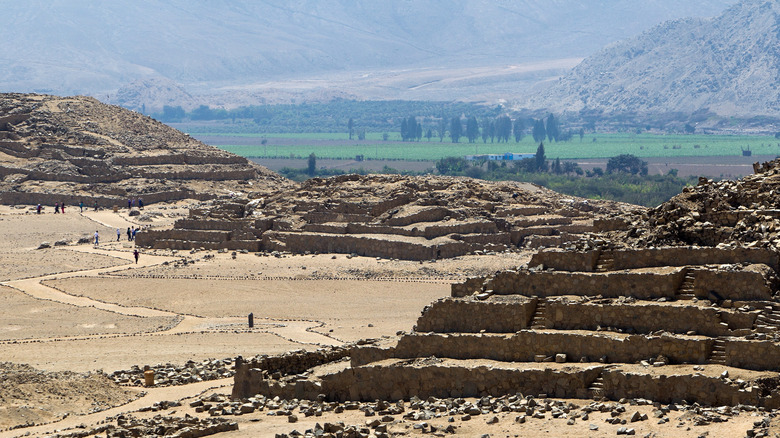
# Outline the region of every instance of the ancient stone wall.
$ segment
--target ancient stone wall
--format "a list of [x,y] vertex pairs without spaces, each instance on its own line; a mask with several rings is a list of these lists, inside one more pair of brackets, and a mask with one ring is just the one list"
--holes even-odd
[[544,332],[525,330],[512,335],[476,334],[420,334],[404,335],[399,341],[394,354],[396,358],[430,357],[431,356],[458,359],[472,359],[481,358],[507,362],[534,362],[537,356],[553,357],[557,354],[566,354],[569,361],[577,362],[584,357],[590,362],[595,362],[604,356],[609,363],[634,363],[661,355],[665,356],[673,363],[706,363],[711,349],[712,339],[697,337],[671,336],[620,335],[612,333],[590,333],[551,331]]
[[506,301],[467,301],[448,298],[443,298],[426,307],[418,320],[414,330],[420,332],[455,333],[453,332],[477,333],[483,330],[493,333],[514,333],[528,327],[536,305],[536,299],[525,299]]
[[[758,263],[767,265],[777,271],[779,259],[777,254],[770,250],[759,248],[723,248],[691,247],[664,247],[656,248],[606,251],[605,254],[614,259],[613,270],[668,266],[689,266],[713,264]],[[551,249],[537,252],[532,257],[529,266],[543,265],[547,268],[566,271],[593,271],[601,252],[597,250],[576,252]]]
[[[585,296],[601,296],[607,298],[626,296],[642,299],[675,298],[677,290],[682,283],[686,270],[680,270],[657,272],[615,272],[597,273],[554,271],[504,271],[482,281],[480,290],[473,288],[481,282],[471,282],[452,285],[452,297],[462,297],[483,290],[491,290],[495,294],[505,295],[514,294],[545,297],[564,295]],[[696,296],[706,298],[712,292],[722,299],[729,300],[770,300],[773,293],[771,286],[767,281],[768,272],[760,270],[724,271],[697,268],[687,270],[696,276],[695,291]]]
[[264,380],[263,374],[279,373],[283,375],[299,374],[315,366],[340,360],[348,356],[350,351],[350,347],[333,347],[326,349],[320,349],[313,351],[297,351],[275,356],[265,356],[245,361],[239,357],[236,361],[234,385],[232,394],[233,398],[244,398],[260,393],[260,383]]
[[258,386],[262,394],[271,397],[315,399],[319,394],[324,394],[327,400],[336,401],[354,400],[359,401],[387,400],[392,401],[416,397],[478,397],[520,393],[536,395],[543,394],[558,398],[588,398],[592,396],[587,387],[600,375],[604,380],[603,395],[610,399],[631,398],[643,398],[665,403],[695,402],[704,405],[735,405],[740,404],[758,406],[776,404],[772,397],[763,397],[756,391],[745,391],[723,379],[695,374],[673,374],[656,375],[635,373],[619,368],[597,366],[561,369],[541,368],[518,369],[505,367],[498,363],[469,367],[458,366],[447,362],[439,364],[405,364],[395,361],[389,361],[339,372],[328,376],[321,382],[300,381],[292,383],[262,381]]
[[[735,330],[751,330],[760,311],[745,312],[713,307],[669,305],[638,301],[633,303],[618,301],[609,304],[583,303],[564,300],[548,300],[543,313],[547,328],[562,330],[595,330],[609,327],[644,334],[660,330],[683,334],[693,331],[704,336],[731,336]],[[486,301],[447,298],[438,300],[424,309],[415,326],[416,332],[459,333],[477,333],[483,330],[489,333],[513,333],[528,328],[536,306],[536,298],[492,301],[497,296]]]
[[[114,197],[85,195],[85,196],[46,193],[24,192],[2,192],[0,195],[0,203],[8,205],[35,205],[39,203],[43,205],[49,205],[53,206],[55,202],[66,202],[68,206],[77,206],[82,200],[86,207],[93,208],[96,201],[100,208],[110,208],[116,205],[121,208],[124,204],[126,207],[127,194],[122,195],[118,195]],[[141,196],[147,206],[159,202],[183,199],[194,199],[201,200],[212,199],[208,194],[198,193],[188,190],[177,190],[173,191],[134,194],[133,196]]]
[[446,242],[441,244],[433,243],[426,245],[416,242],[409,242],[397,240],[389,240],[385,237],[374,237],[370,235],[338,235],[302,232],[286,232],[270,231],[263,234],[263,249],[271,251],[275,250],[296,252],[341,253],[353,253],[366,256],[375,256],[408,260],[426,260],[459,256],[481,248],[462,242]]

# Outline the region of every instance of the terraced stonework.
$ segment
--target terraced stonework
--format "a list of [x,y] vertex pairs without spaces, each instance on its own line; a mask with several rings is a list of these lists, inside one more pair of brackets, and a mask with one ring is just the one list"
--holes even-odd
[[665,403],[686,401],[709,405],[746,405],[780,408],[780,334],[780,303],[776,302],[778,255],[768,249],[671,248],[573,251],[547,250],[537,253],[526,267],[452,285],[452,296],[435,302],[424,309],[413,331],[395,340],[354,347],[350,353],[350,363],[310,369],[307,374],[273,378],[252,362],[238,364],[233,397],[255,395],[337,400],[396,400],[414,397],[474,397],[524,394],[584,398],[643,398]]
[[452,257],[480,251],[502,251],[520,246],[559,245],[579,238],[585,233],[619,228],[625,224],[614,217],[622,212],[632,211],[638,207],[607,201],[592,201],[564,196],[533,185],[507,182],[492,183],[463,178],[440,177],[368,176],[349,175],[326,179],[314,178],[305,182],[296,190],[281,191],[261,199],[242,198],[216,204],[212,207],[191,211],[190,218],[176,222],[173,229],[139,233],[137,245],[155,248],[188,249],[221,249],[257,251],[287,251],[295,253],[342,253],[411,260],[426,260]]
[[101,207],[122,206],[130,199],[142,198],[147,204],[178,199],[213,199],[234,192],[264,192],[267,188],[281,189],[294,185],[280,176],[243,158],[204,144],[149,117],[119,107],[103,104],[93,98],[6,93],[0,95],[0,204],[34,204],[52,205],[64,202],[71,206],[83,202],[91,208],[97,202]]

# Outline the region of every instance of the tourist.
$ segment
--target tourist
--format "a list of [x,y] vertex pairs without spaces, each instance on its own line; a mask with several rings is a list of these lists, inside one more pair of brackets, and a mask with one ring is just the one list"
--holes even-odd
[[61,203],[61,213],[64,214],[65,212],[65,203],[63,203],[65,202]]
[[132,202],[131,199],[128,199],[128,210],[130,210],[132,206]]
[[56,203],[55,204],[55,209],[54,213],[57,214],[60,212],[60,207],[58,202]]
[[41,204],[37,204],[37,214],[41,214],[42,207]]
[[94,206],[94,211],[98,211],[98,203],[96,200]]
[[94,234],[94,245],[97,246],[99,245],[99,234],[97,229]]
[[138,262],[139,257],[139,253],[138,249],[135,249],[133,252],[133,253],[135,260],[136,265]]
[[140,197],[138,200],[138,205],[140,210],[141,208],[141,211],[144,207],[143,201]]
[[131,229],[129,226],[127,229],[127,240],[130,241],[131,241]]
[[80,212],[83,213],[83,209],[84,205],[83,201],[81,201],[79,202]]
[[117,242],[121,241],[120,240],[121,233],[121,229],[119,228],[116,229],[117,238]]
[[136,234],[139,229],[138,229],[134,227],[133,226],[132,233],[132,239],[130,239],[134,241],[135,239]]

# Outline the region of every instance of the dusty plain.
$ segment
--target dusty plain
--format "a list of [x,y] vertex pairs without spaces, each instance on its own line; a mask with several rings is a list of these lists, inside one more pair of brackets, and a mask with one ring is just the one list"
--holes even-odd
[[[0,255],[0,437],[61,435],[115,420],[120,413],[146,419],[161,413],[144,410],[158,401],[181,401],[182,405],[164,410],[164,415],[209,417],[187,405],[193,399],[214,393],[229,396],[232,383],[230,378],[167,387],[118,386],[103,374],[139,366],[270,354],[344,344],[366,338],[377,338],[411,330],[424,305],[448,295],[450,283],[469,276],[515,268],[528,261],[530,253],[520,251],[436,261],[414,262],[325,254],[296,255],[282,254],[224,253],[213,251],[142,250],[138,263],[133,263],[133,245],[124,234],[128,226],[168,227],[196,201],[146,206],[143,223],[121,211],[69,208],[66,214],[53,214],[51,207],[38,216],[32,206],[0,207],[0,226],[5,239]],[[615,436],[619,426],[606,423],[611,413],[593,413],[588,420],[568,425],[566,419],[529,419],[523,424],[515,423],[515,413],[507,412],[465,420],[441,415],[428,420],[429,426],[456,426],[455,436],[529,437],[552,436]],[[629,424],[638,436],[677,437],[742,437],[764,413],[744,411],[722,417],[724,422],[697,426],[694,412],[686,411],[670,414],[671,421],[659,425],[652,416],[653,406],[628,406],[627,417],[635,411],[648,414],[650,420]],[[302,417],[298,424],[287,424],[287,417],[258,412],[229,418],[239,424],[239,430],[217,434],[228,437],[270,437],[313,428],[316,423],[343,421],[346,425],[366,425],[364,412],[347,410],[341,413],[326,412],[320,417]],[[423,429],[414,428],[421,422],[397,417],[387,429],[393,436],[424,436]],[[82,237],[89,238],[98,230],[101,244],[76,243]],[[564,400],[582,408],[591,400]],[[255,325],[249,329],[246,318],[251,311]],[[37,249],[42,242],[51,242],[52,248]]]

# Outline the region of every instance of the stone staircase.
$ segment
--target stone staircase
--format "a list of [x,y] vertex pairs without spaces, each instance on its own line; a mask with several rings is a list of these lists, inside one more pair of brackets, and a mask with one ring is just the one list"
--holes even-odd
[[606,272],[614,270],[615,264],[614,256],[609,252],[604,251],[600,253],[596,264],[595,271],[598,272]]
[[693,300],[696,296],[694,288],[695,284],[695,273],[692,272],[686,269],[683,281],[678,289],[675,294],[676,299],[681,300]]
[[546,313],[546,300],[542,299],[537,299],[537,302],[535,310],[531,320],[530,327],[534,329],[546,328],[546,320],[547,322]]
[[588,387],[588,391],[589,391],[592,398],[596,399],[600,399],[604,397],[605,391],[605,385],[603,373],[600,373],[591,383]]
[[716,338],[713,343],[712,349],[709,357],[708,362],[712,364],[725,365],[726,363],[726,340],[721,338]]

